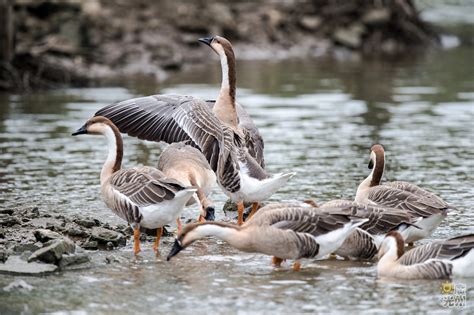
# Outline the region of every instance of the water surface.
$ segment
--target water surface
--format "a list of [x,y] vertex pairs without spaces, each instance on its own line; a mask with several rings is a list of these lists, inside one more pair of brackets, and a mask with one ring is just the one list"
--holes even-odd
[[[319,202],[337,198],[353,198],[358,184],[368,173],[367,165],[371,144],[381,143],[385,146],[387,161],[385,180],[407,180],[435,191],[456,208],[433,234],[432,239],[446,238],[473,231],[474,109],[474,80],[472,66],[473,47],[460,48],[434,52],[425,57],[409,56],[405,60],[389,61],[336,60],[332,59],[238,62],[238,100],[251,114],[265,140],[265,158],[269,172],[296,171],[297,175],[287,186],[272,197],[271,201],[288,201],[312,198]],[[270,257],[239,252],[213,239],[197,243],[169,262],[152,254],[151,244],[146,244],[138,260],[133,258],[131,244],[113,253],[126,258],[123,264],[106,265],[104,252],[93,254],[96,268],[63,273],[43,278],[22,278],[35,287],[30,293],[0,291],[0,314],[49,312],[85,314],[180,312],[189,313],[305,312],[358,311],[372,312],[387,311],[413,313],[446,311],[440,305],[441,281],[390,281],[377,279],[374,264],[365,262],[329,261],[306,261],[300,273],[290,272],[287,265],[279,271],[270,267]],[[99,172],[106,155],[105,141],[100,137],[71,137],[70,133],[79,127],[99,108],[114,101],[155,93],[189,94],[207,99],[216,98],[220,76],[218,65],[212,64],[175,75],[160,86],[141,81],[126,82],[125,87],[70,89],[34,93],[26,95],[0,94],[0,208],[38,206],[40,210],[69,215],[79,213],[93,216],[114,224],[122,222],[103,205],[99,195]],[[125,137],[124,166],[156,165],[162,145]],[[458,279],[468,286],[468,313],[473,313],[473,280]],[[226,197],[216,188],[211,196],[220,210]],[[197,209],[191,206],[184,211],[184,217],[198,217]],[[0,289],[14,280],[13,276],[1,276]],[[167,253],[173,240],[164,238],[162,252]],[[217,218],[221,220],[225,214],[217,210]]]

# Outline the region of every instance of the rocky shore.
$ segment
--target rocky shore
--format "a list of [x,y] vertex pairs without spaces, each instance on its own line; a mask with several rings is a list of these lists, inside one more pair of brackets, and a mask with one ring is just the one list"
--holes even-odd
[[257,2],[241,1],[180,1],[162,0],[158,1],[88,0],[56,0],[42,1],[20,0],[1,0],[11,8],[12,51],[0,65],[0,90],[7,90],[55,87],[59,85],[83,86],[136,75],[147,75],[162,81],[170,71],[176,71],[187,65],[213,61],[209,50],[199,45],[197,38],[214,33],[225,36],[234,43],[238,59],[277,58],[319,56],[342,50],[364,55],[394,55],[438,44],[438,38],[429,25],[423,22],[411,0],[367,1],[360,0],[346,1],[313,0],[261,1]]

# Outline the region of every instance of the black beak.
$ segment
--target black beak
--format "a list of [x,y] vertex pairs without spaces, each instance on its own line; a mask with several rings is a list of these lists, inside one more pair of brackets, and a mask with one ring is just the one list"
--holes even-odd
[[87,134],[87,132],[88,134],[86,125],[83,125],[82,127],[77,130],[73,133],[72,132],[72,136],[74,136],[82,134]]
[[215,211],[214,207],[210,207],[210,206],[205,209],[206,210],[206,214],[205,219],[207,221],[215,221]]
[[172,248],[167,257],[167,261],[168,261],[173,257],[179,253],[183,248],[181,245],[181,242],[177,239],[176,238]]
[[373,161],[374,160],[370,159],[368,166],[369,169],[373,169],[374,165]]
[[212,41],[213,41],[214,37],[212,36],[213,37],[208,37],[200,38],[198,41],[207,45],[210,46]]

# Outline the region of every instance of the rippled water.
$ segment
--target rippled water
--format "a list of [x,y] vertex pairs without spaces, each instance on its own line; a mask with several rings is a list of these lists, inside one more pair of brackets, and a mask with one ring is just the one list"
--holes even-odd
[[[407,180],[437,192],[448,202],[457,207],[434,233],[433,238],[444,238],[473,231],[474,205],[473,173],[474,167],[474,82],[472,66],[473,47],[434,52],[423,59],[413,56],[394,62],[320,59],[314,60],[238,62],[238,100],[250,113],[264,137],[267,168],[271,173],[293,170],[298,174],[272,200],[283,201],[313,198],[318,201],[353,197],[358,184],[368,173],[367,164],[370,145],[377,142],[384,144],[387,152],[386,180]],[[220,313],[273,312],[389,311],[410,313],[440,311],[441,281],[387,281],[376,279],[374,264],[339,261],[306,261],[300,273],[272,269],[268,256],[241,253],[216,240],[205,240],[184,251],[171,263],[154,257],[149,243],[139,259],[132,258],[131,245],[115,252],[128,261],[120,265],[105,265],[103,252],[93,255],[98,267],[86,270],[67,272],[45,278],[24,278],[36,288],[30,293],[7,293],[0,290],[0,314],[16,312],[141,313],[171,312]],[[0,95],[0,208],[36,205],[42,210],[67,214],[83,213],[113,223],[121,222],[103,204],[99,196],[99,173],[106,154],[102,137],[71,137],[70,133],[102,106],[115,101],[153,93],[189,94],[207,99],[216,97],[220,75],[217,65],[211,65],[175,75],[166,84],[156,87],[147,82],[126,82],[126,88],[103,88],[69,89],[21,95]],[[155,165],[162,146],[126,137],[124,166]],[[473,310],[473,280],[461,279],[468,287],[468,307]],[[216,187],[212,197],[220,209],[226,198]],[[197,208],[185,209],[184,217],[198,216]],[[11,282],[13,277],[1,276],[0,288]],[[162,252],[168,252],[172,239],[163,240]],[[217,217],[221,219],[225,215],[218,210]]]

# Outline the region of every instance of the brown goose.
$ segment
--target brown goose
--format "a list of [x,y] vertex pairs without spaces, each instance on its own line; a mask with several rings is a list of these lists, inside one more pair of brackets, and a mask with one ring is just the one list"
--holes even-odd
[[175,241],[174,245],[168,256],[168,260],[195,241],[209,236],[213,236],[225,241],[233,247],[243,251],[261,253],[278,257],[274,262],[278,264],[284,259],[292,259],[296,260],[293,266],[294,270],[299,270],[300,266],[299,260],[303,258],[321,258],[335,251],[344,241],[351,232],[368,220],[358,218],[342,213],[334,212],[330,214],[316,211],[311,208],[300,205],[279,203],[281,204],[271,204],[264,207],[242,226],[232,224],[213,222],[196,223],[185,226]]
[[415,216],[424,218],[416,224],[419,228],[411,227],[408,228],[406,242],[411,243],[417,240],[428,237],[441,222],[446,217],[449,205],[440,198],[432,193],[422,189],[414,184],[398,181],[379,185],[384,172],[385,158],[383,145],[377,145],[372,146],[369,164],[370,174],[359,186],[357,190],[355,201],[359,203],[375,205],[386,207],[402,209]]
[[134,253],[138,254],[140,250],[139,230],[140,226],[151,229],[158,228],[156,241],[153,248],[157,253],[163,226],[176,220],[185,205],[195,192],[195,188],[187,187],[175,180],[167,177],[157,169],[149,167],[140,167],[128,169],[121,169],[123,153],[123,145],[122,138],[118,130],[112,122],[104,117],[97,116],[90,119],[82,127],[72,134],[73,136],[83,134],[102,135],[106,137],[108,145],[108,156],[100,175],[101,191],[102,197],[108,207],[117,215],[131,224],[134,231]]
[[187,206],[191,205],[197,202],[200,208],[200,214],[198,221],[208,220],[213,221],[215,217],[215,209],[212,201],[207,198],[216,182],[216,178],[215,174],[211,169],[207,161],[199,150],[184,143],[180,142],[171,144],[161,153],[157,168],[162,171],[166,177],[175,179],[186,186],[194,186],[197,190],[196,195],[188,201]]
[[377,273],[379,277],[384,277],[406,279],[435,279],[450,278],[454,276],[467,277],[474,277],[474,234],[470,234],[453,238],[447,240],[437,241],[419,246],[405,253],[403,238],[399,233],[394,231],[388,234],[382,243],[379,253],[379,261],[377,267]]
[[369,220],[353,231],[334,254],[351,259],[373,259],[376,255],[382,241],[387,233],[394,230],[398,230],[405,239],[408,235],[407,228],[417,223],[420,219],[412,215],[401,209],[389,208],[379,206],[365,205],[348,200],[332,200],[321,205],[318,209],[323,212],[331,213],[335,211],[344,213],[358,217],[365,218]]
[[[203,153],[217,177],[218,182],[222,189],[233,201],[238,203],[238,221],[241,225],[243,221],[244,201],[254,203],[252,214],[257,210],[258,203],[268,198],[288,181],[295,173],[278,174],[271,176],[266,173],[262,167],[263,163],[263,144],[257,130],[253,130],[239,127],[238,107],[235,101],[235,60],[231,45],[228,41],[221,37],[210,38],[200,40],[207,43],[220,55],[223,75],[221,91],[212,111],[204,101],[188,96],[164,95],[156,95],[132,99],[109,105],[98,111],[96,115],[104,116],[110,119],[122,132],[145,140],[170,143],[183,141],[197,148]],[[250,123],[248,117],[241,120],[247,127]],[[249,139],[253,139],[253,144],[249,144]],[[255,153],[253,157],[249,152]]]

